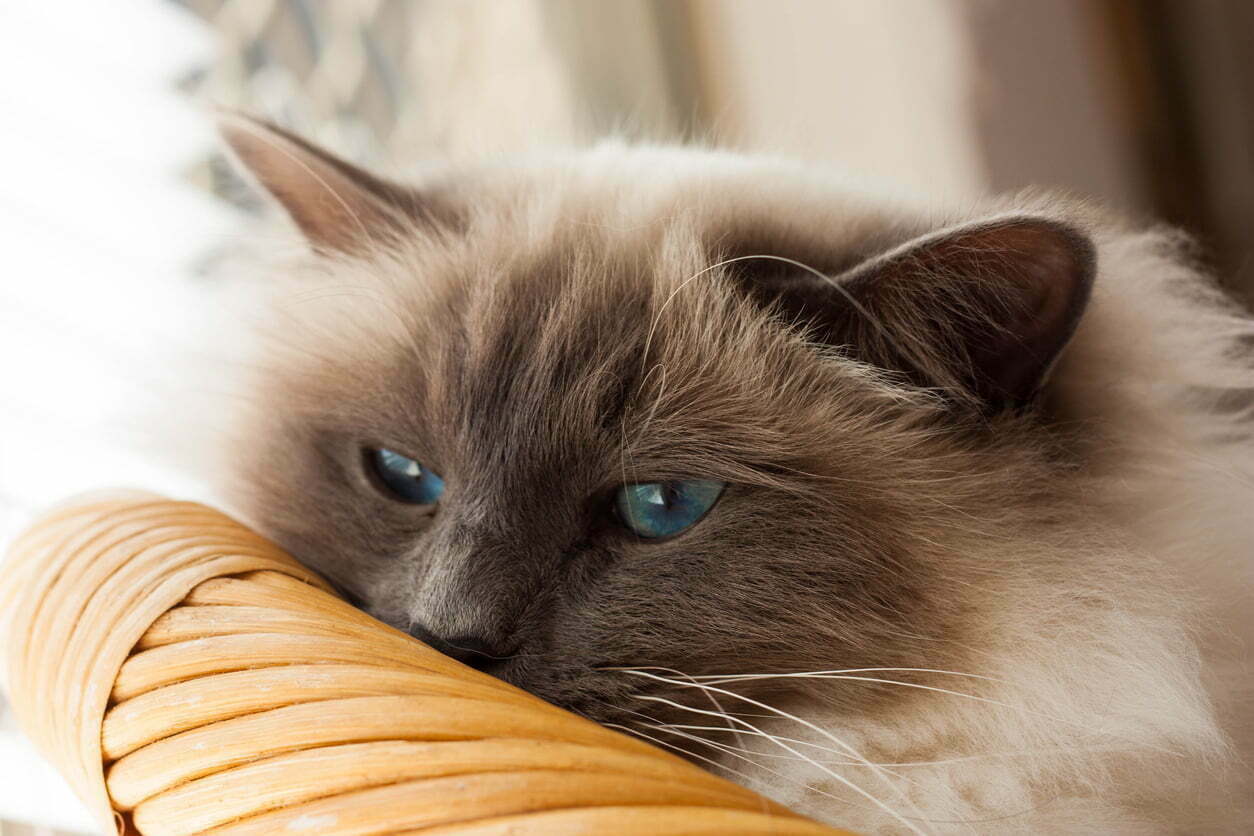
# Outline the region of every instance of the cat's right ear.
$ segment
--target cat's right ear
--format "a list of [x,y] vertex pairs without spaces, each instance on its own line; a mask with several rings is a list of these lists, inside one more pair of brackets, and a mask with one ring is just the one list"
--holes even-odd
[[397,234],[426,214],[417,194],[373,175],[268,122],[231,112],[219,118],[219,131],[244,172],[279,203],[317,252],[355,253]]

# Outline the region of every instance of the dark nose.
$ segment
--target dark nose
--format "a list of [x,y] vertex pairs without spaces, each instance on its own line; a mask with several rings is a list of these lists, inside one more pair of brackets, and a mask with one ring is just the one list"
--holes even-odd
[[445,639],[436,635],[420,625],[414,624],[409,627],[409,634],[442,653],[470,667],[487,672],[505,662],[507,654],[499,651],[488,642],[476,636],[459,636]]

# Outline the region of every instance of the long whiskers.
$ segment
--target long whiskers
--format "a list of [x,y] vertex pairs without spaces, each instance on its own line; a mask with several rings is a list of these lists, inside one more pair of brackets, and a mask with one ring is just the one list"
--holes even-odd
[[[990,676],[940,669],[912,667],[863,667],[774,674],[730,674],[698,675],[689,677],[689,679],[713,684],[758,678],[803,677],[811,676],[895,672],[935,673],[988,681],[1003,684],[1008,684],[1006,680]],[[668,670],[667,668],[647,666],[631,670]]]
[[[730,683],[760,680],[807,679],[848,681],[899,686],[943,694],[986,704],[1067,725],[1089,732],[1095,731],[1072,720],[1007,702],[951,689],[893,679],[844,674],[837,672],[792,672],[777,674],[755,674],[695,677],[704,685],[715,683]],[[913,671],[943,673],[1006,684],[1004,680],[972,674],[962,674],[957,672],[916,668],[861,669],[868,671]],[[1142,743],[1166,754],[1180,754],[1167,748]],[[1094,732],[1100,734],[1118,739],[1112,732]]]
[[[707,764],[714,768],[718,772],[733,775],[745,782],[752,782],[752,776],[730,768],[720,762],[674,743],[662,740],[641,730],[639,726],[631,726],[614,723],[603,723],[605,727],[615,729],[646,740],[652,743],[677,752],[687,758],[692,758]],[[705,742],[694,736],[687,736],[695,742]],[[665,726],[655,726],[659,731],[669,731]]]
[[[800,724],[829,739],[852,757],[870,765],[853,747],[810,722],[756,700],[722,689],[670,679],[639,671],[624,671],[682,687],[708,688],[735,699],[743,701]],[[914,834],[922,832],[881,800],[857,784],[787,743],[769,735],[772,742],[873,803],[884,812],[903,824]],[[636,694],[637,699],[663,704],[685,711],[728,719],[751,730],[758,731],[755,727],[731,714],[720,713],[685,705],[662,697]],[[891,789],[913,805],[884,769],[871,765],[872,771]]]
[[[654,730],[671,734],[692,742],[712,747],[727,755],[752,764],[754,768],[793,784],[802,783],[782,772],[773,769],[743,754],[743,750],[680,731],[687,727],[662,724],[654,724],[647,726]],[[733,775],[750,782],[753,778],[720,762],[693,752],[689,749],[661,739],[633,727],[615,724],[606,724],[610,727],[616,728],[682,754],[710,764],[726,774]],[[1047,801],[1029,808],[1001,815],[974,819],[933,819],[914,817],[907,818],[932,824],[961,824],[968,825],[1003,821],[1022,816],[1042,807]],[[979,755],[970,757],[900,764],[879,764],[885,766],[939,765],[999,755]],[[806,783],[803,788],[809,792],[827,797],[842,803],[857,803]],[[757,757],[772,759],[789,759],[788,755],[760,752],[752,752]],[[1009,753],[1008,756],[1034,753]],[[711,730],[723,730],[719,727],[707,727]],[[850,762],[846,765],[864,765]]]
[[[740,744],[744,745],[740,737],[740,730],[726,710],[713,693],[707,689],[701,689],[705,696],[712,704],[716,712],[726,718],[726,730],[730,730]],[[695,677],[674,669],[658,666],[650,666],[650,669],[664,671],[675,675],[695,684],[700,677]],[[738,713],[738,717],[745,716]]]
[[[757,770],[774,776],[788,783],[801,785],[805,791],[824,796],[843,803],[850,801],[771,768],[750,756],[770,758],[787,758],[791,756],[752,751],[744,747],[733,746],[688,733],[685,726],[658,722],[648,715],[638,711],[615,706],[619,710],[643,719],[646,722],[634,721],[634,725],[605,724],[711,765],[719,772],[738,777],[747,785],[753,781],[753,776],[727,766],[724,762],[715,760],[676,743],[662,740],[652,734],[643,731],[641,727],[678,737],[690,742],[710,748],[751,765]],[[752,733],[760,735],[780,746],[779,740],[790,740],[772,735],[745,723]],[[852,786],[882,809],[884,805],[857,787]],[[709,727],[714,730],[726,732],[724,727]],[[909,828],[909,823],[889,811]],[[851,785],[838,776],[832,776],[843,783]],[[815,763],[801,755],[800,759]],[[799,756],[795,754],[790,757],[795,761]],[[729,716],[728,721],[738,720]],[[713,713],[697,709],[701,713]]]
[[[650,727],[658,731],[674,735],[691,742],[712,747],[729,756],[748,763],[756,769],[779,778],[788,783],[801,784],[798,780],[765,765],[744,754],[748,751],[709,740],[681,731],[677,727],[663,724],[658,724]],[[634,732],[641,736],[714,765],[718,770],[741,778],[748,783],[754,779],[745,773],[734,770],[722,763],[696,754],[687,749],[663,742],[654,737],[638,732]],[[805,791],[824,796],[840,802],[846,801],[835,794],[809,784],[803,784]],[[784,758],[788,756],[771,754],[766,756]],[[759,756],[767,753],[752,753]]]

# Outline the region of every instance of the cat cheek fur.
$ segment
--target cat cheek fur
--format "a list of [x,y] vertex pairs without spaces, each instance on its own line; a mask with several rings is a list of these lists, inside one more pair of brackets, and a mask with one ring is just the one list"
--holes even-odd
[[[1205,393],[1251,387],[1250,323],[1188,265],[1169,233],[1132,230],[1087,208],[1026,195],[941,219],[853,195],[835,178],[786,163],[702,152],[616,146],[460,170],[408,189],[386,183],[257,125],[230,141],[313,246],[280,259],[253,289],[272,298],[223,461],[222,485],[237,509],[383,619],[450,639],[471,634],[506,652],[493,671],[559,703],[719,762],[733,775],[806,812],[859,831],[1236,832],[1247,818],[1234,750],[1250,753],[1238,642],[1250,629],[1212,605],[1250,591],[1252,441],[1246,417]],[[649,545],[630,537],[605,516],[606,498],[622,482],[690,476],[724,479],[732,485],[707,519],[676,539]],[[446,499],[434,512],[390,501],[361,478],[361,446],[396,444],[446,477]],[[875,332],[807,273],[727,259],[763,253],[801,261],[838,280],[887,332]],[[264,151],[276,145],[324,174],[318,187]],[[1019,280],[1023,295],[983,293],[995,276]],[[1031,363],[1004,363],[1014,343],[1029,346]],[[780,678],[779,674],[836,670],[844,674]],[[715,674],[762,678],[694,681]]]

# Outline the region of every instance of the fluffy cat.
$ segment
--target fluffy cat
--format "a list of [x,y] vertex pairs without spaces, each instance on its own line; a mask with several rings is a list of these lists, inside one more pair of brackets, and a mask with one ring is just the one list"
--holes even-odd
[[909,207],[851,189],[835,174],[774,159],[613,143],[574,153],[434,169],[404,185],[370,175],[270,125],[230,118],[223,133],[243,167],[280,203],[307,245],[265,264],[263,324],[228,447],[214,447],[231,507],[328,577],[365,610],[546,699],[691,756],[810,815],[863,833],[1227,833],[1248,826],[1249,670],[1254,453],[1246,396],[1254,380],[1254,324],[1190,263],[1186,245],[1171,231],[1136,229],[1084,205],[1027,194],[957,211]]

